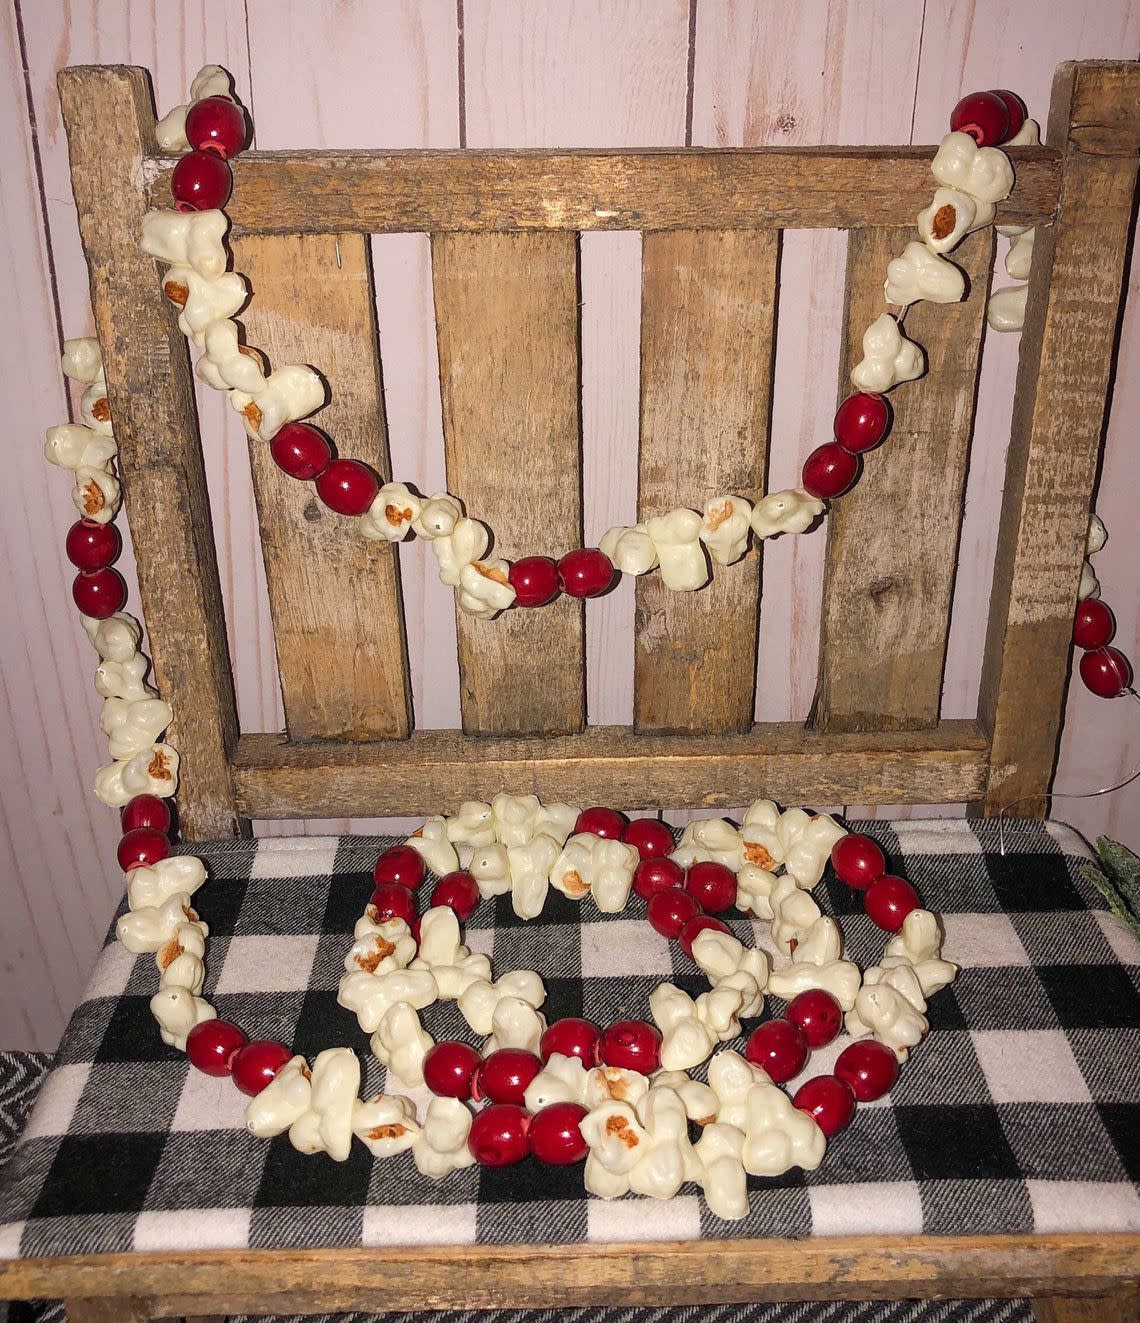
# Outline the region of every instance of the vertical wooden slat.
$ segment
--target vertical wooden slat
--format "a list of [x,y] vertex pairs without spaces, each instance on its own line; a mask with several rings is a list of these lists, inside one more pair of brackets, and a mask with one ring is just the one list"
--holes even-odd
[[[250,452],[287,728],[290,739],[407,737],[411,726],[407,659],[396,547],[360,538],[352,521],[328,511],[310,485],[289,479],[273,462],[268,445],[253,443]],[[330,434],[340,454],[369,462],[385,480],[391,476],[367,240],[362,235],[244,238],[235,242],[235,268],[248,276],[254,296],[242,318],[252,344],[267,351],[272,366],[310,361],[328,380],[331,400],[312,421]]]
[[[489,524],[496,537],[491,554],[513,560],[525,554],[561,555],[581,542],[577,236],[573,232],[529,235],[435,235],[431,243],[448,486],[463,499],[468,514]],[[467,733],[546,734],[573,732],[583,726],[585,662],[583,604],[564,597],[539,610],[514,610],[489,623],[456,610],[463,728]]]
[[160,295],[156,265],[138,246],[145,204],[138,159],[155,149],[153,103],[148,76],[142,69],[113,66],[63,69],[59,75],[60,98],[68,135],[73,187],[90,278],[93,312],[102,348],[142,602],[156,679],[176,715],[170,738],[181,755],[180,822],[186,837],[227,836],[246,829],[236,815],[229,758],[237,736],[237,717],[209,505],[186,349],[170,304]]
[[[992,229],[970,235],[950,257],[967,275],[968,298],[952,306],[921,302],[907,310],[904,332],[927,352],[927,375],[892,391],[893,426],[883,448],[867,455],[863,475],[854,489],[832,504],[829,516],[817,694],[812,724],[833,731],[930,728],[938,720],[981,346],[994,244]],[[883,288],[887,263],[915,237],[914,229],[852,230],[848,242],[845,331],[840,366],[839,399],[853,391],[849,373],[862,357],[862,333],[884,311]]]
[[1113,362],[1140,149],[1140,64],[1087,62],[1061,64],[1054,81],[1047,139],[1064,154],[1057,222],[1037,231],[1021,350],[978,715],[992,738],[990,782],[986,795],[972,810],[993,814],[1017,800],[1019,815],[1042,815],[1045,800],[1020,801],[1047,791],[1055,762],[1060,718],[1071,654],[1071,629]]
[[[766,465],[779,239],[777,231],[685,231],[645,234],[643,251],[639,519],[644,519],[727,493],[753,498],[762,490]],[[696,593],[672,592],[655,572],[637,581],[634,717],[638,729],[726,732],[748,730],[753,716],[760,573],[760,557],[752,553],[730,567],[714,565],[711,583]]]

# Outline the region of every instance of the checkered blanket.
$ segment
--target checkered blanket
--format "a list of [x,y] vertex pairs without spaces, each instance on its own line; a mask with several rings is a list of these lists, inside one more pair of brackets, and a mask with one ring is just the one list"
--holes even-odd
[[[945,922],[945,954],[963,967],[958,980],[930,1000],[931,1033],[906,1064],[890,1097],[860,1109],[815,1172],[749,1180],[752,1207],[745,1222],[720,1222],[691,1187],[671,1201],[586,1199],[578,1167],[470,1168],[435,1184],[418,1174],[408,1154],[377,1162],[357,1143],[347,1163],[298,1155],[284,1136],[266,1144],[243,1128],[243,1098],[228,1081],[207,1078],[162,1044],[147,1005],[158,981],[153,960],[109,943],[60,1047],[58,1058],[0,1187],[0,1258],[122,1250],[600,1241],[854,1234],[1140,1230],[1140,947],[1079,875],[1088,850],[1069,828],[1007,822],[1004,857],[992,822],[862,823]],[[194,902],[210,928],[206,995],[223,1017],[311,1056],[329,1045],[354,1045],[367,1062],[362,1092],[383,1090],[386,1075],[335,993],[354,924],[368,899],[378,839],[271,839],[200,846],[212,876]],[[551,893],[541,921],[519,923],[505,897],[481,905],[466,931],[472,949],[490,954],[495,971],[536,968],[547,983],[546,1017],[582,1014],[599,1022],[647,1015],[649,993],[663,978],[697,994],[707,983],[679,949],[654,933],[636,896],[619,918]],[[858,895],[827,878],[814,894],[841,923],[851,959],[875,964],[885,939],[862,913]],[[471,1037],[452,1002],[423,1013],[432,1035]],[[744,940],[768,944],[768,925],[737,918],[730,924]],[[845,1039],[813,1054],[804,1077],[829,1069]]]

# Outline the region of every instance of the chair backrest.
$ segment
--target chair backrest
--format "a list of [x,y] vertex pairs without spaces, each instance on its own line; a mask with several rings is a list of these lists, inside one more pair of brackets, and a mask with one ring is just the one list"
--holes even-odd
[[[1018,181],[997,222],[1037,225],[977,720],[940,719],[943,672],[994,232],[971,235],[954,255],[969,277],[969,298],[953,307],[914,306],[906,330],[929,354],[928,378],[896,396],[891,463],[875,463],[829,516],[818,694],[808,723],[753,724],[760,558],[721,568],[702,592],[670,595],[653,574],[637,581],[634,727],[586,726],[583,605],[570,599],[488,623],[457,617],[463,731],[413,731],[396,550],[362,540],[275,468],[264,445],[250,449],[288,732],[239,733],[187,350],[138,237],[145,209],[168,204],[172,158],[157,154],[149,79],[143,70],[120,67],[65,68],[58,81],[155,673],[176,714],[183,825],[191,837],[245,830],[248,818],[422,813],[503,790],[623,806],[734,806],[764,793],[789,802],[970,802],[982,812],[1049,785],[1069,664],[1069,639],[1108,394],[1140,146],[1140,65],[1100,62],[1061,65],[1055,80],[1046,146],[1011,150]],[[834,227],[850,231],[840,392],[881,303],[884,263],[901,249],[930,193],[929,147],[759,150],[251,152],[235,164],[234,259],[258,292],[242,321],[273,361],[315,362],[330,381],[332,402],[320,417],[342,450],[390,473],[367,236],[397,230],[430,234],[449,488],[494,525],[498,554],[559,553],[581,542],[578,286],[578,232],[629,228],[643,232],[639,517],[653,516],[701,494],[764,491],[780,230]]]

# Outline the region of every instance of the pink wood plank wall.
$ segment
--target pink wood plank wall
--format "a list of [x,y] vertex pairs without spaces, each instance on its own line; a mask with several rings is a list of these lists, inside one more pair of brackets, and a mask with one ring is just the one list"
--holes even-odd
[[[1140,0],[984,0],[345,0],[0,0],[3,126],[0,248],[9,303],[0,342],[4,388],[7,513],[0,536],[6,585],[0,664],[0,1048],[52,1047],[77,998],[122,886],[113,861],[114,819],[87,792],[92,770],[103,757],[90,651],[74,623],[60,541],[69,521],[66,479],[41,461],[42,432],[69,409],[56,358],[60,338],[91,330],[86,289],[54,84],[57,68],[76,62],[126,62],[150,67],[162,110],[180,99],[200,63],[226,64],[255,116],[258,146],[533,146],[929,142],[941,135],[948,108],[968,86],[1013,85],[1043,117],[1053,69],[1062,58],[1140,55]],[[635,510],[640,238],[620,234],[585,236],[582,247],[585,532],[594,537]],[[771,482],[783,486],[826,429],[834,399],[844,252],[840,234],[787,235],[783,257]],[[444,485],[427,241],[416,235],[374,240],[379,320],[394,469],[427,491]],[[220,399],[208,395],[200,405],[243,725],[276,729],[281,710],[243,439]],[[972,714],[1018,341],[988,337],[946,688],[947,716]],[[803,718],[814,690],[823,540],[782,540],[767,550],[756,714],[763,719]],[[1133,513],[1140,395],[1140,299],[1133,298],[1125,324],[1099,507],[1113,537],[1097,562],[1127,647],[1140,656],[1140,532]],[[417,721],[448,727],[458,721],[453,613],[420,544],[402,548],[410,646]],[[1057,786],[1104,785],[1140,762],[1140,722],[1073,689]],[[629,584],[588,611],[591,720],[627,722],[632,714],[632,590]],[[1058,802],[1055,815],[1140,846],[1140,785],[1112,797]],[[305,823],[311,832],[349,824]]]

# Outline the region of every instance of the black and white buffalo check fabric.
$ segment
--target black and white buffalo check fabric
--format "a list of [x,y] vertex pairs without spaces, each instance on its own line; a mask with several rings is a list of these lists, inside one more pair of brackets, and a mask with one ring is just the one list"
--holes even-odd
[[[241,1096],[227,1080],[208,1079],[161,1042],[147,1005],[158,979],[153,959],[108,944],[19,1145],[0,1176],[0,1258],[122,1250],[597,1241],[857,1234],[1140,1230],[1140,946],[1079,876],[1089,852],[1065,826],[1007,822],[1004,857],[992,822],[862,823],[945,922],[945,954],[963,967],[957,981],[930,1000],[931,1035],[912,1055],[889,1098],[859,1109],[851,1127],[832,1141],[818,1171],[751,1181],[749,1218],[728,1224],[710,1214],[695,1187],[664,1203],[630,1197],[609,1203],[583,1195],[581,1168],[547,1168],[530,1159],[515,1168],[459,1171],[437,1184],[419,1175],[409,1154],[378,1162],[358,1143],[346,1163],[296,1154],[285,1137],[266,1143],[247,1135]],[[199,847],[212,875],[194,902],[209,926],[207,995],[221,1016],[311,1056],[334,1044],[355,1046],[365,1064],[365,1097],[387,1083],[353,1016],[337,1005],[336,992],[352,930],[370,895],[376,838],[272,838]],[[649,992],[664,979],[696,994],[708,984],[680,950],[653,931],[636,896],[619,918],[552,893],[540,921],[518,922],[506,897],[482,904],[466,930],[469,945],[490,955],[496,975],[518,967],[536,969],[547,983],[546,1017],[582,1014],[598,1022],[647,1015]],[[877,962],[885,937],[863,916],[858,895],[829,878],[814,893],[841,922],[850,956],[864,966]],[[422,1016],[433,1036],[471,1036],[452,1002]],[[814,1054],[804,1077],[828,1070],[846,1039]],[[768,924],[731,920],[739,936],[768,944]]]

